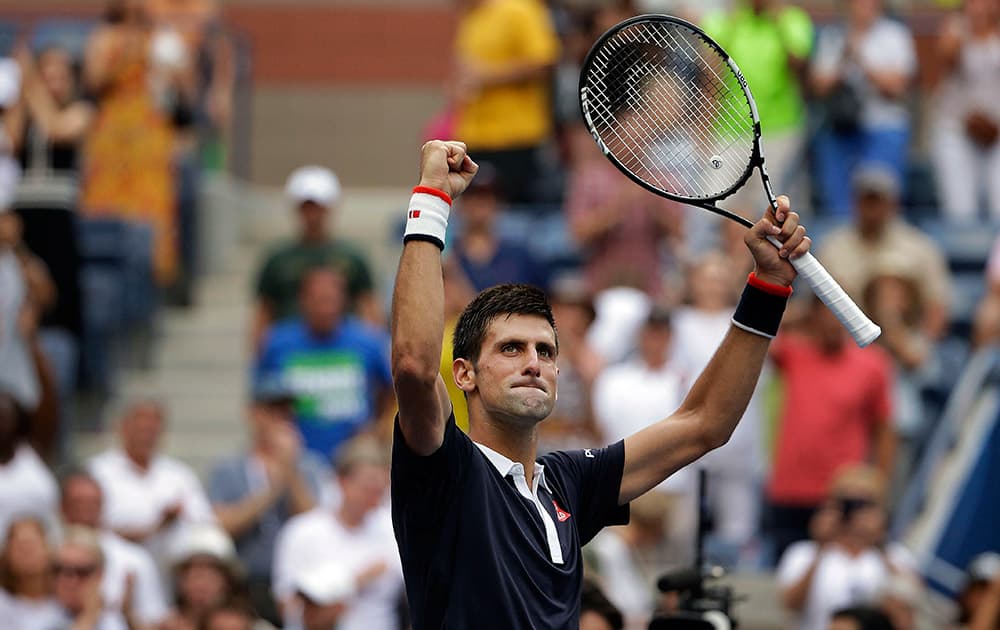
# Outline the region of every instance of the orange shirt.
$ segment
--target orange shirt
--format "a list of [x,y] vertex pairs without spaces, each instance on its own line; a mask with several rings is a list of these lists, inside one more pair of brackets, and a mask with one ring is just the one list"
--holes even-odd
[[[555,64],[559,53],[559,41],[546,8],[540,0],[485,0],[460,17],[456,41],[456,52],[459,63],[487,69],[527,63]],[[545,140],[551,131],[551,110],[548,78],[540,78],[518,83],[484,88],[456,109],[457,136],[468,144],[470,149],[495,150],[534,146]]]

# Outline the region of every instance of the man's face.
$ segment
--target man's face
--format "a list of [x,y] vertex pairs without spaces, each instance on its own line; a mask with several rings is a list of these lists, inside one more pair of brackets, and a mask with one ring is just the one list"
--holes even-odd
[[346,283],[342,275],[331,270],[325,270],[310,273],[304,281],[301,299],[301,309],[302,315],[309,329],[318,334],[328,334],[335,328],[345,310],[346,296]]
[[65,545],[56,552],[54,560],[54,587],[55,595],[60,604],[68,610],[75,613],[83,609],[88,590],[94,587],[94,580],[100,581],[100,562],[93,550],[79,545]]
[[100,487],[91,479],[81,476],[68,479],[64,484],[62,500],[63,518],[67,524],[83,526],[96,529],[100,526],[102,506],[102,493]]
[[501,316],[491,323],[476,364],[463,360],[462,366],[455,365],[459,387],[468,393],[477,392],[484,408],[492,417],[511,420],[518,424],[539,422],[550,414],[555,403],[557,389],[556,340],[554,331],[544,317],[523,315]]
[[324,234],[327,229],[327,223],[329,215],[329,208],[314,201],[305,201],[298,205],[298,215],[300,227],[300,231],[307,236],[318,236]]
[[385,467],[372,464],[358,464],[339,478],[344,503],[363,513],[367,513],[381,505],[389,485],[389,470]]
[[857,215],[859,227],[863,232],[880,230],[894,215],[896,201],[891,197],[879,193],[867,192],[856,196]]
[[160,408],[154,404],[141,404],[134,407],[122,424],[122,435],[123,447],[128,455],[135,461],[144,462],[151,460],[157,449],[163,426],[163,420]]

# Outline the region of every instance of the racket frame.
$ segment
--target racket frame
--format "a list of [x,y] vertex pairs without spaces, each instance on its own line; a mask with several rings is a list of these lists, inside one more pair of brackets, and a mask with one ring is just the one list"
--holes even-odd
[[[715,203],[730,196],[745,185],[755,168],[759,171],[762,183],[771,208],[777,211],[777,201],[766,170],[761,142],[761,128],[757,107],[744,75],[730,55],[703,30],[687,21],[673,16],[657,14],[644,14],[627,19],[609,29],[598,38],[589,51],[581,68],[579,91],[582,114],[587,127],[604,156],[632,181],[654,194],[672,200],[701,208],[735,221],[748,228],[754,224],[740,215],[720,207]],[[633,24],[664,21],[690,30],[718,53],[735,75],[750,109],[753,134],[753,147],[746,167],[741,177],[725,190],[713,196],[701,198],[693,198],[669,192],[647,182],[635,174],[617,158],[601,139],[590,113],[587,81],[597,54],[608,40]],[[851,334],[859,346],[866,346],[880,335],[881,329],[865,315],[810,252],[804,256],[790,261],[824,303],[830,308]],[[774,237],[768,237],[769,241],[780,249],[782,244]]]

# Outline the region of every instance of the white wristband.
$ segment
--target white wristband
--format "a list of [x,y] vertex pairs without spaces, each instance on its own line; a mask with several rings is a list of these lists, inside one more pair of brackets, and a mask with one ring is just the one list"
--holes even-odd
[[447,224],[452,201],[449,195],[436,189],[422,186],[417,186],[413,191],[408,209],[406,226],[404,234],[404,243],[413,240],[424,240],[436,244],[439,248],[444,249]]

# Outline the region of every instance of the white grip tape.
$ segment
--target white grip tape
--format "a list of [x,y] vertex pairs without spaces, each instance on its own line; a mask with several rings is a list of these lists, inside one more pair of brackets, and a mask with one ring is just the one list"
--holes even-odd
[[[801,257],[790,261],[793,266],[824,304],[830,309],[849,332],[859,347],[867,346],[881,334],[881,328],[868,318],[829,273],[810,252]],[[771,236],[768,240],[780,248],[780,243]]]
[[411,197],[408,208],[406,225],[404,235],[404,242],[408,237],[415,236],[429,237],[437,242],[442,249],[444,247],[449,214],[451,207],[449,203],[440,197],[432,194],[421,192],[414,192]]

